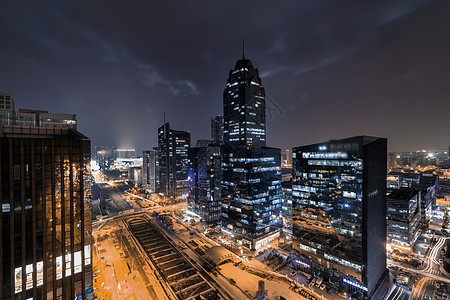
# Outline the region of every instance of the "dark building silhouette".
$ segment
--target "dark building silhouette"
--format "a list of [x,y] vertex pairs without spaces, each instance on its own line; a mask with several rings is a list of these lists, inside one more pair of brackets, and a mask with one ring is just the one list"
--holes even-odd
[[156,155],[155,150],[150,150],[148,151],[143,151],[143,183],[144,187],[148,188],[152,191],[154,192],[155,190],[156,166]]
[[213,140],[205,140],[201,139],[196,141],[195,147],[206,147],[210,145],[212,142],[213,144]]
[[91,202],[90,140],[79,132],[66,126],[47,122],[47,126],[35,126],[5,125],[7,120],[3,119],[0,128],[0,193],[2,201],[2,211],[0,215],[0,243],[1,247],[0,280],[2,287],[0,291],[0,299],[93,299],[91,242],[92,244]]
[[224,122],[224,117],[219,115],[220,116],[211,117],[211,139],[216,142],[221,143],[223,143],[224,137],[223,138]]
[[222,160],[222,222],[225,228],[224,232],[229,233],[232,238],[251,249],[258,249],[278,237],[280,233],[282,208],[281,207],[281,153],[280,149],[266,147],[266,127],[265,92],[257,70],[253,66],[250,60],[243,57],[236,62],[234,69],[230,71],[223,97],[224,113],[224,140]]
[[156,192],[167,197],[173,198],[187,194],[188,184],[188,147],[190,147],[190,133],[186,131],[180,131],[171,129],[168,122],[158,128],[157,170],[158,172],[157,177],[156,188]]
[[309,266],[304,270],[319,275],[329,282],[339,283],[348,286],[351,293],[358,292],[365,297],[370,297],[386,270],[386,178],[387,140],[383,138],[358,136],[351,138],[293,148],[293,182],[292,187],[293,201],[293,249],[301,254],[300,259]]
[[189,158],[188,185],[189,194],[188,195],[188,214],[192,213],[196,216],[200,217],[203,222],[213,223],[219,221],[221,210],[221,150],[220,145],[211,143],[210,145],[198,147],[189,148],[188,153]]

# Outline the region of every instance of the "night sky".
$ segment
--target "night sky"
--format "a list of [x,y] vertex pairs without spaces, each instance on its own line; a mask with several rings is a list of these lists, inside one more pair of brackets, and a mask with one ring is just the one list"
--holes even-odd
[[34,1],[2,0],[0,6],[0,91],[13,94],[17,108],[27,108],[77,114],[80,131],[91,138],[93,145],[135,146],[140,152],[156,145],[157,127],[163,123],[163,111],[172,128],[191,131],[193,141],[210,137],[210,117],[222,113],[222,95],[229,71],[242,54],[242,37],[245,37],[245,54],[259,70],[266,91],[268,111],[267,134],[268,146],[285,148],[363,134],[387,137],[390,151],[405,151],[419,149],[446,149],[450,144],[450,1],[405,0],[401,1],[199,1]]

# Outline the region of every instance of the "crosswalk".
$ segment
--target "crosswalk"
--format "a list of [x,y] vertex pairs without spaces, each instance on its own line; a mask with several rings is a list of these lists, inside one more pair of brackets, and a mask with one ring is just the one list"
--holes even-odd
[[440,271],[432,269],[433,270],[429,270],[429,273],[435,275],[440,275]]

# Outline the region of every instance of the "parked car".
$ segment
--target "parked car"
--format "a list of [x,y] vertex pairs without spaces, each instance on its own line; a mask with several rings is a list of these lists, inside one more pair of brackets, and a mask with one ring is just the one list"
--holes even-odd
[[327,287],[326,286],[323,282],[320,286],[320,289],[323,290]]

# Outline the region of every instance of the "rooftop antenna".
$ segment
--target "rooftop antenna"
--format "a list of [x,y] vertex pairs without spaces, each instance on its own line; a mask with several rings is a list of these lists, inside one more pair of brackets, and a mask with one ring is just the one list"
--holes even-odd
[[245,54],[244,56],[245,50],[244,52],[245,49],[244,38],[242,38],[242,59],[245,59]]

